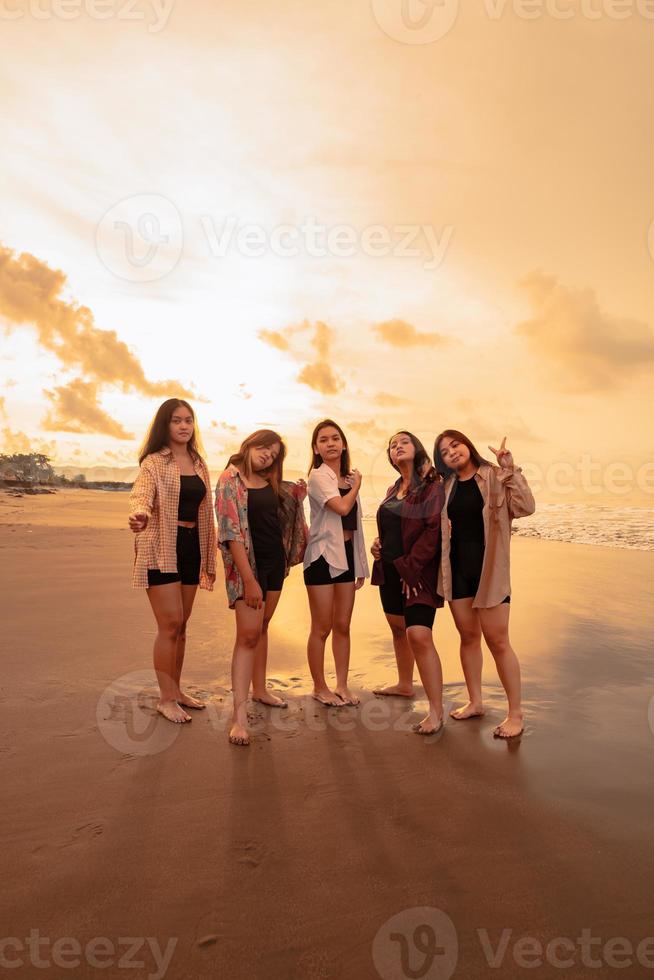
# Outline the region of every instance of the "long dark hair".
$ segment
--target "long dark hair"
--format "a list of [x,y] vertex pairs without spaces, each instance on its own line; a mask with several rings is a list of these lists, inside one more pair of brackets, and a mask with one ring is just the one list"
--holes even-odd
[[227,465],[234,465],[243,471],[244,475],[248,478],[253,474],[250,462],[250,451],[257,446],[267,448],[279,442],[280,451],[273,464],[264,470],[258,471],[259,475],[263,476],[271,485],[279,496],[281,483],[283,478],[283,465],[286,453],[286,447],[281,436],[275,431],[268,429],[260,429],[248,436],[242,443],[238,452],[232,455],[229,459]]
[[[427,482],[433,482],[441,477],[431,464],[431,460],[422,443],[414,434],[407,430],[399,430],[390,437],[387,447],[387,456],[390,464],[396,471],[400,472],[399,467],[392,461],[390,447],[393,440],[397,435],[402,434],[407,436],[412,442],[414,449],[414,453],[413,468],[411,480],[411,485],[414,486]],[[426,463],[430,464],[429,469],[422,476],[421,471]]]
[[150,426],[147,434],[139,452],[139,466],[147,455],[158,452],[163,448],[168,445],[170,437],[170,425],[173,414],[178,408],[183,407],[189,411],[193,419],[193,433],[187,445],[188,450],[192,457],[199,459],[203,459],[204,451],[197,426],[195,414],[191,405],[185,400],[171,397],[160,405]]
[[491,465],[478,451],[470,439],[459,430],[451,429],[446,429],[437,436],[434,445],[434,460],[436,469],[444,479],[456,472],[445,464],[440,453],[440,443],[443,438],[448,437],[456,440],[466,445],[470,453],[471,461],[478,467],[484,464]]
[[344,448],[341,454],[340,469],[340,475],[345,476],[350,472],[351,468],[349,449],[346,437],[341,427],[331,419],[324,419],[316,425],[311,436],[311,445],[312,457],[308,472],[310,475],[312,468],[318,468],[323,462],[322,457],[313,450],[321,430],[328,427],[332,427],[337,430],[344,444]]

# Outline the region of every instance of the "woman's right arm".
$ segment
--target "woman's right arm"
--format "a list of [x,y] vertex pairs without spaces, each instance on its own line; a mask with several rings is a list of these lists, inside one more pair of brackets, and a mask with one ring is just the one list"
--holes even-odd
[[262,602],[262,591],[252,571],[245,547],[245,534],[241,526],[239,517],[236,490],[232,480],[224,476],[219,479],[216,490],[216,499],[215,504],[217,520],[217,537],[220,544],[227,547],[243,582],[244,592],[244,599],[247,605],[253,608],[261,608]]
[[136,479],[131,490],[129,501],[130,508],[128,520],[130,528],[135,532],[144,530],[152,513],[156,491],[156,483],[146,458],[141,465]]
[[335,512],[342,517],[347,516],[355,505],[361,484],[362,480],[361,474],[357,470],[353,470],[351,475],[353,480],[351,487],[347,494],[332,497],[325,501],[324,506]]
[[240,541],[232,539],[228,543],[229,550],[243,582],[244,590],[244,600],[248,606],[258,609],[263,605],[263,594],[261,588],[252,571],[244,544]]

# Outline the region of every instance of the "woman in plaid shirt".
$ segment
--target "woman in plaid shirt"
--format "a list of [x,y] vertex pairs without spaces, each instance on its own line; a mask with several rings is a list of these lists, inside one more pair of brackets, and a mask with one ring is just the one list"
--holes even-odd
[[192,720],[185,708],[204,709],[204,703],[181,691],[180,682],[185,650],[186,628],[198,587],[212,590],[215,578],[216,556],[216,536],[210,497],[211,489],[208,467],[201,455],[194,413],[187,401],[169,398],[158,409],[139,457],[140,471],[131,492],[129,526],[136,535],[133,587],[146,589],[158,628],[152,657],[160,688],[159,712],[172,722],[183,723]]
[[287,708],[287,703],[266,688],[267,630],[279,600],[284,580],[291,567],[303,560],[307,532],[302,503],[306,493],[306,482],[289,483],[281,479],[286,449],[281,437],[273,430],[261,429],[249,436],[229,462],[219,479],[216,490],[216,510],[218,522],[218,538],[225,569],[226,587],[230,609],[235,609],[237,633],[232,662],[232,685],[234,701],[233,721],[229,741],[240,746],[249,744],[246,704],[251,683],[254,700],[275,708]]

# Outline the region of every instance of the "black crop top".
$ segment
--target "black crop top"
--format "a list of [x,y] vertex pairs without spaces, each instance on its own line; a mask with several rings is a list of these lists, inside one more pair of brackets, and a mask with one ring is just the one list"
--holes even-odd
[[204,481],[197,473],[193,475],[180,475],[180,491],[178,511],[178,520],[188,522],[197,522],[199,505],[206,495],[206,487]]
[[474,476],[466,481],[457,481],[448,503],[448,516],[451,522],[451,539],[453,549],[459,544],[473,543],[484,546],[483,497]]
[[[343,530],[357,531],[357,514],[358,504],[355,499],[354,505],[348,514],[341,517]],[[339,492],[342,497],[348,494],[351,488],[339,488]]]
[[394,496],[384,502],[380,507],[378,512],[381,544],[381,555],[383,560],[390,563],[403,556],[404,552],[402,533],[402,517],[403,501]]

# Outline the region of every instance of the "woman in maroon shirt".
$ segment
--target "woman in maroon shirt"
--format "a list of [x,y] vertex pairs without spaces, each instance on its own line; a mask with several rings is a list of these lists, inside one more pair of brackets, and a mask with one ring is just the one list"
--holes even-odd
[[400,683],[391,687],[376,689],[375,694],[413,697],[413,667],[416,662],[429,704],[429,714],[413,729],[421,735],[435,734],[443,725],[441,664],[433,640],[432,631],[436,609],[444,604],[436,589],[440,556],[441,513],[444,497],[442,481],[431,465],[425,449],[417,438],[409,432],[400,431],[390,439],[387,449],[388,460],[401,476],[389,489],[377,512],[378,536],[371,549],[375,561],[370,582],[380,586],[380,599],[392,633]]

